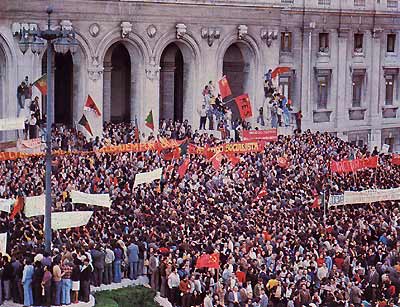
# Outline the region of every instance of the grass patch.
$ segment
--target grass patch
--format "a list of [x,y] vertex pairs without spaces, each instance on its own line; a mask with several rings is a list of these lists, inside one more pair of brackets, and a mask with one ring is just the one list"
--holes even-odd
[[156,302],[154,300],[156,292],[150,288],[148,288],[141,286],[135,287],[130,287],[113,290],[109,290],[97,292],[94,294],[96,302],[95,307],[160,307],[160,305]]

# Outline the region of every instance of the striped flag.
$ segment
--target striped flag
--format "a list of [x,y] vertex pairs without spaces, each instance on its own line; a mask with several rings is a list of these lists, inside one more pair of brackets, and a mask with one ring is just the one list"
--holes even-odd
[[33,81],[32,85],[36,86],[41,93],[43,95],[47,95],[47,74],[44,74],[38,79],[34,82]]

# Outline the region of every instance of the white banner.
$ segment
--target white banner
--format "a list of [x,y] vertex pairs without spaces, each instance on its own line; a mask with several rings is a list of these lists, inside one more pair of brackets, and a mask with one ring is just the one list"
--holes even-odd
[[367,190],[358,192],[348,191],[344,192],[344,204],[355,204],[370,203],[382,201],[389,201],[400,200],[400,188],[394,188],[392,189],[383,189]]
[[90,194],[72,190],[70,194],[73,203],[79,203],[97,206],[105,207],[110,208],[111,206],[111,200],[109,194]]
[[25,118],[23,117],[19,117],[17,118],[8,118],[0,119],[0,131],[15,130],[23,130],[25,127]]
[[25,201],[24,212],[26,216],[27,217],[40,216],[45,214],[45,195],[43,194],[44,195],[30,197],[26,197]]
[[5,253],[6,255],[7,239],[7,233],[0,233],[0,251],[4,257]]
[[329,196],[328,207],[329,208],[331,207],[344,205],[344,195],[342,194],[338,195],[331,195]]
[[155,180],[160,180],[162,175],[163,169],[164,168],[159,168],[149,172],[136,174],[135,178],[134,187],[134,188],[138,186],[140,184],[146,183],[150,183]]
[[52,221],[52,229],[56,230],[60,229],[64,229],[83,226],[87,224],[91,217],[93,213],[93,211],[75,211],[71,212],[56,212],[52,213],[51,217]]
[[11,212],[11,207],[15,202],[15,200],[13,199],[0,199],[0,211],[3,211],[9,213]]

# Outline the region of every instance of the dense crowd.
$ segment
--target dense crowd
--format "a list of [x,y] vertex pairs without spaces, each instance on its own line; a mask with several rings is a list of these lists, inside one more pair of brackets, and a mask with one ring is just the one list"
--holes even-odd
[[[119,283],[123,277],[135,279],[139,276],[148,276],[151,286],[175,306],[242,307],[360,306],[364,304],[394,305],[399,303],[400,277],[400,215],[398,201],[341,207],[328,212],[325,226],[323,220],[323,210],[311,206],[315,194],[340,194],[347,190],[362,190],[370,188],[400,187],[400,167],[391,165],[388,156],[380,155],[380,168],[363,170],[355,174],[341,175],[329,173],[327,161],[370,156],[367,148],[357,148],[329,134],[313,133],[306,131],[266,144],[263,152],[241,155],[239,163],[234,166],[224,159],[219,171],[202,155],[188,155],[191,165],[183,178],[179,178],[178,169],[183,159],[165,160],[156,152],[56,156],[53,166],[52,187],[55,211],[84,210],[87,206],[72,204],[68,192],[74,190],[91,193],[109,193],[112,200],[112,209],[95,207],[93,216],[85,227],[54,231],[52,253],[44,253],[43,217],[27,219],[22,213],[12,220],[2,211],[0,218],[0,232],[8,232],[8,255],[3,255],[0,262],[1,302],[11,299],[27,306],[62,305],[89,300],[90,285]],[[44,160],[35,157],[23,160],[0,162],[0,198],[40,195],[44,190]],[[78,132],[60,127],[54,130],[53,146],[67,150],[91,150],[110,144],[135,142],[135,130],[132,124],[105,124],[103,138],[87,140]],[[189,138],[192,144],[213,146],[233,139],[220,140],[193,130],[188,123],[166,121],[160,124],[160,135],[177,139]],[[159,168],[164,167],[163,179],[133,189],[135,174]],[[220,269],[195,269],[196,259],[204,253],[220,253]],[[285,157],[289,164],[284,167],[277,163],[278,157]],[[146,139],[154,139],[157,135],[150,135]]]

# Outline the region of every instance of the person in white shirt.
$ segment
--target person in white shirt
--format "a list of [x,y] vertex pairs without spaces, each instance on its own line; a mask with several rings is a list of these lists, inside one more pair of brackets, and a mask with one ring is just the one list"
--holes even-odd
[[180,278],[175,267],[173,267],[168,277],[167,283],[170,290],[169,293],[169,298],[168,298],[172,305],[172,306],[176,306],[179,301],[179,290]]

